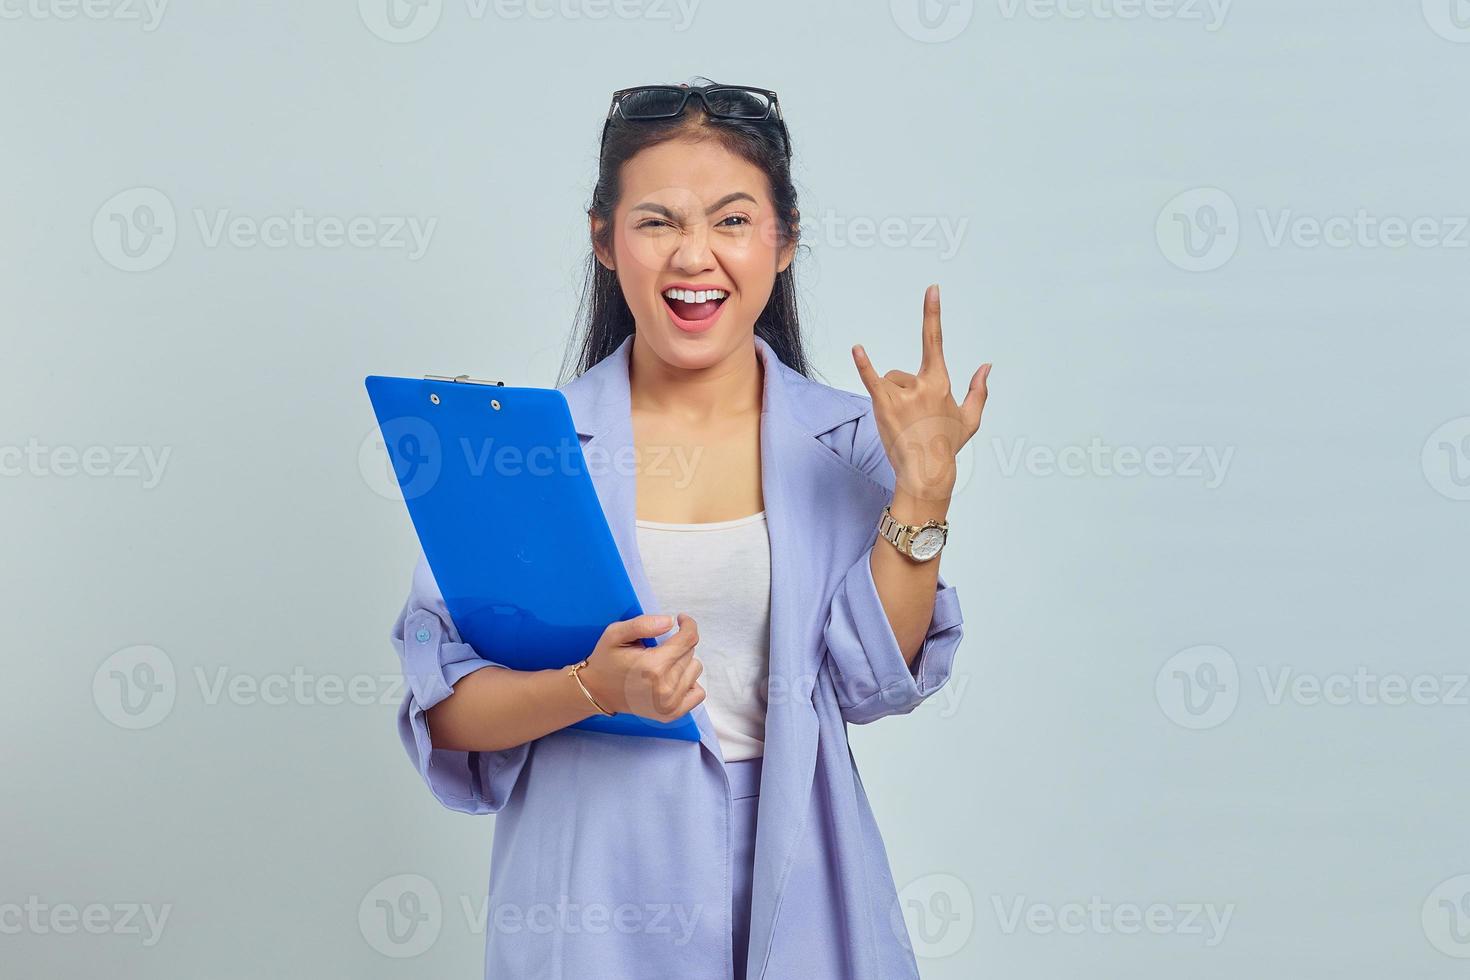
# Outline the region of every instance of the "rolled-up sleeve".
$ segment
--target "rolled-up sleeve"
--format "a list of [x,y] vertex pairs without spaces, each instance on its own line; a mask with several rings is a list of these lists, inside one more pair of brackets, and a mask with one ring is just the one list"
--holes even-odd
[[398,713],[399,734],[410,758],[436,798],[448,809],[475,814],[499,812],[505,805],[527,759],[532,742],[493,752],[464,752],[433,747],[426,712],[451,694],[459,680],[476,670],[497,665],[480,657],[458,634],[424,556],[420,553],[410,594],[392,628],[391,639],[400,656],[407,688]]
[[864,724],[885,716],[908,713],[943,686],[951,676],[954,658],[963,634],[963,620],[956,588],[939,575],[932,618],[923,643],[912,665],[906,662],[886,613],[871,572],[869,546],[843,576],[835,592],[824,636],[842,715],[849,723]]
[[[963,636],[963,619],[957,590],[938,574],[933,613],[924,641],[911,666],[905,661],[874,581],[870,563],[874,546],[892,547],[877,537],[878,514],[873,515],[873,541],[842,575],[836,587],[824,630],[827,658],[844,720],[861,725],[885,716],[910,712],[949,681],[957,649]],[[870,400],[863,415],[824,435],[822,442],[892,493],[897,480],[881,440]]]

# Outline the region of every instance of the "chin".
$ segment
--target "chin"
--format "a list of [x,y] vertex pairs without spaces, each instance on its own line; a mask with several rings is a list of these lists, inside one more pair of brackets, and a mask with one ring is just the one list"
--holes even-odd
[[672,366],[690,370],[707,368],[719,362],[726,353],[722,345],[718,344],[717,338],[707,335],[684,335],[675,330],[672,335],[667,337],[659,354]]
[[656,339],[649,345],[663,361],[671,366],[687,370],[695,370],[707,368],[717,364],[729,354],[727,331],[723,329],[713,329],[704,333],[692,334],[681,331],[675,326],[665,323],[656,333]]

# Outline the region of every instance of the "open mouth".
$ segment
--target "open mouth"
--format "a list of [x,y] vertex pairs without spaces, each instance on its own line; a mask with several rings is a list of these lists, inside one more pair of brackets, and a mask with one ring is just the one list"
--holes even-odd
[[661,293],[665,302],[678,321],[694,324],[710,319],[717,313],[723,303],[728,297],[728,293],[719,289],[698,291],[676,288],[670,288]]

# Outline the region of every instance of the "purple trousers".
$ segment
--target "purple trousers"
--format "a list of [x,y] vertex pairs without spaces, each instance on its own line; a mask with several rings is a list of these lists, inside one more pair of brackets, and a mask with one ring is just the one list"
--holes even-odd
[[746,963],[748,952],[752,894],[752,879],[761,773],[763,759],[758,758],[727,762],[726,768],[732,791],[731,862],[733,944],[734,980],[746,980]]

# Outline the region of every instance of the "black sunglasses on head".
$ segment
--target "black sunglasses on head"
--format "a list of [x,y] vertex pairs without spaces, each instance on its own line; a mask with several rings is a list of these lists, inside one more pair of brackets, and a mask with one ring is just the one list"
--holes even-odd
[[601,146],[605,146],[608,129],[615,114],[632,121],[641,121],[675,118],[682,114],[690,96],[701,98],[706,114],[712,118],[752,121],[764,121],[774,117],[779,126],[787,160],[792,156],[791,141],[774,91],[747,86],[731,85],[717,85],[697,87],[664,85],[643,85],[619,90],[613,93],[602,135]]

